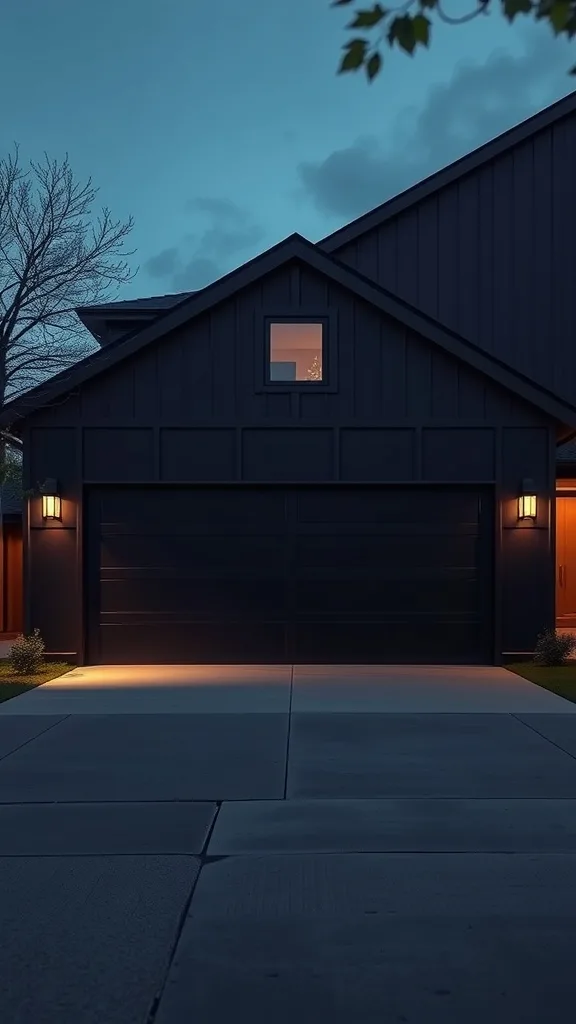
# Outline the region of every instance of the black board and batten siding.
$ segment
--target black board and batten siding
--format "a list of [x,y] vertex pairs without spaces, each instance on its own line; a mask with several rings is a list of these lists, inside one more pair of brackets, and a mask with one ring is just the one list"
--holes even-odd
[[[27,558],[27,625],[40,627],[52,651],[72,652],[89,661],[383,661],[388,660],[493,661],[504,651],[527,650],[553,614],[550,499],[554,488],[554,425],[542,414],[317,273],[295,262],[274,272],[26,420],[28,480],[57,477],[63,493],[63,522],[44,526],[37,500],[30,503],[30,541]],[[336,390],[261,388],[265,317],[287,313],[329,317],[331,362],[338,372]],[[540,496],[536,527],[519,528],[516,518],[517,491],[524,476],[533,477]],[[173,535],[181,536],[181,558]]]
[[576,279],[576,191],[573,186],[576,169],[576,113],[572,111],[461,177],[455,164],[452,180],[437,191],[416,199],[395,215],[348,242],[344,240],[347,227],[326,246],[334,257],[378,283],[567,401],[576,404],[576,306],[572,290],[566,283]]

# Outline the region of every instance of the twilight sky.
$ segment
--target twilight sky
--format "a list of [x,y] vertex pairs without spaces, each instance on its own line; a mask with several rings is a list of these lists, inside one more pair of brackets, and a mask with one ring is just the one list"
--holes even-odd
[[[413,58],[386,51],[384,73],[370,86],[363,75],[336,76],[335,72],[351,11],[330,9],[328,0],[105,0],[4,0],[2,15],[3,52],[0,67],[0,93],[3,97],[1,155],[17,140],[23,158],[61,158],[67,151],[77,178],[91,177],[116,219],[133,215],[136,223],[130,242],[138,275],[117,296],[121,298],[200,288],[296,230],[314,241],[574,89],[576,81],[566,73],[575,60],[575,46],[554,40],[548,27],[519,21],[509,28],[496,12],[461,27],[435,26],[432,49]],[[446,0],[446,10],[456,15],[470,9],[469,0]]]

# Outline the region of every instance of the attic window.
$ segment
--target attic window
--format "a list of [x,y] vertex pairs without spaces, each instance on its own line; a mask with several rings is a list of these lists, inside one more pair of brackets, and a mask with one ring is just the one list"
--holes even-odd
[[324,322],[294,321],[271,321],[269,325],[268,366],[270,383],[307,383],[311,384],[323,382],[324,344]]

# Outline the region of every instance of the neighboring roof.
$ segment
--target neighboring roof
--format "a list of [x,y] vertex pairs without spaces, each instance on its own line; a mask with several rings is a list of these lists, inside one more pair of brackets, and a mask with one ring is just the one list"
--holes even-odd
[[75,311],[80,320],[100,344],[109,344],[111,325],[122,326],[129,322],[128,330],[133,329],[134,322],[140,321],[142,326],[167,309],[172,308],[196,293],[192,291],[165,295],[117,301],[95,305],[77,307]]
[[0,413],[0,425],[10,425],[12,430],[17,430],[17,421],[110,368],[225,300],[260,280],[262,276],[296,260],[301,262],[382,311],[539,409],[560,423],[576,429],[576,407],[558,398],[551,392],[535,383],[382,287],[319,250],[315,245],[296,233],[173,308],[161,314],[152,322],[112,343],[6,405]]
[[317,243],[318,247],[327,253],[331,253],[378,226],[437,191],[470,173],[562,119],[576,113],[576,90],[567,96],[505,132],[446,167],[438,171],[329,235]]
[[195,293],[195,291],[190,291],[156,296],[116,301],[80,307],[76,309],[77,314],[95,314],[99,315],[118,312],[125,313],[142,310],[163,310],[172,307]]
[[17,515],[22,513],[22,492],[12,483],[6,483],[0,486],[1,502],[2,515]]
[[572,440],[559,446],[556,453],[556,463],[576,463],[576,439]]

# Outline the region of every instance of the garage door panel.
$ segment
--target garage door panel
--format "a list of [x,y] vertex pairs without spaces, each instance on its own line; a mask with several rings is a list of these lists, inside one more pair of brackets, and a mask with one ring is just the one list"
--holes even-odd
[[439,615],[464,614],[472,616],[479,615],[477,585],[475,580],[443,580],[440,588],[437,580],[415,580],[410,583],[400,580],[391,585],[381,581],[334,578],[330,581],[298,581],[296,586],[295,619],[318,616],[318,609],[325,616],[341,617],[345,615],[352,619],[367,617],[382,621],[404,614],[425,616],[435,622]]
[[247,569],[259,574],[264,572],[271,576],[275,574],[285,575],[286,553],[285,539],[281,536],[231,536],[212,532],[207,543],[207,535],[197,536],[172,535],[158,538],[149,535],[135,536],[128,534],[120,536],[103,535],[101,549],[101,565],[103,570],[122,569],[136,573],[148,569],[153,571],[170,568],[178,569],[189,576],[210,572],[230,571],[243,572]]
[[342,543],[342,536],[332,536],[296,537],[294,544],[294,558],[296,571],[306,568],[330,569],[351,566],[359,570],[368,570],[373,574],[375,561],[381,566],[383,572],[396,565],[401,571],[420,568],[476,566],[477,532],[466,535],[416,536],[392,534],[384,537],[376,535],[346,536],[346,543]]
[[300,663],[313,663],[318,661],[317,654],[319,648],[329,646],[334,653],[333,663],[353,664],[358,663],[357,655],[358,649],[364,652],[362,663],[438,663],[443,664],[482,663],[483,656],[478,646],[477,628],[474,623],[456,620],[438,621],[433,625],[415,616],[408,620],[388,623],[376,622],[357,622],[350,627],[346,621],[342,621],[337,629],[333,621],[309,623],[299,622],[295,627],[294,647],[297,653],[296,661]]
[[112,489],[93,492],[96,513],[103,523],[153,524],[160,529],[180,523],[235,525],[241,521],[250,524],[256,516],[260,523],[264,520],[272,522],[282,521],[285,517],[286,493],[280,490],[263,490],[239,489],[224,491],[217,489],[182,488],[147,488],[144,495],[139,488]]
[[244,623],[192,623],[186,622],[163,622],[160,629],[153,629],[147,622],[116,625],[104,623],[100,628],[100,661],[104,664],[155,664],[218,663],[222,664],[247,663],[275,663],[287,660],[285,625],[277,622],[260,623],[257,629],[251,628]]
[[101,589],[101,612],[117,615],[119,621],[135,612],[155,613],[162,612],[173,616],[203,620],[212,618],[241,619],[251,618],[262,619],[270,615],[285,617],[289,615],[289,606],[286,586],[284,580],[255,579],[245,580],[223,575],[218,578],[190,579],[160,577],[155,579],[138,579],[136,584],[133,578],[103,581]]
[[493,513],[492,494],[446,488],[329,487],[323,488],[210,487],[157,487],[94,490],[88,500],[89,660],[106,663],[154,662],[379,662],[394,661],[479,662],[491,660]]

